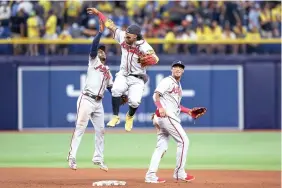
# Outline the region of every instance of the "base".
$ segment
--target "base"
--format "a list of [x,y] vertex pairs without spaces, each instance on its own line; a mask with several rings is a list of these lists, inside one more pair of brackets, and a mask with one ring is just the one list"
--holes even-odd
[[111,180],[105,180],[101,181],[93,182],[92,186],[122,186],[126,185],[126,182],[125,181]]

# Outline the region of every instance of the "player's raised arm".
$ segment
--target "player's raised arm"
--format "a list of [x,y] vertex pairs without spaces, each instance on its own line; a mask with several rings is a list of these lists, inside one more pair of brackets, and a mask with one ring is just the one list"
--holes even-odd
[[114,34],[117,28],[113,21],[105,16],[104,14],[99,11],[95,8],[87,8],[87,13],[90,14],[94,14],[98,16],[99,18],[100,19],[101,19],[104,24],[105,22],[105,27],[112,31]]
[[99,43],[100,41],[100,39],[104,30],[104,25],[102,21],[100,19],[99,21],[99,30],[98,34],[94,37],[90,50],[90,55],[93,59],[94,58],[97,56]]

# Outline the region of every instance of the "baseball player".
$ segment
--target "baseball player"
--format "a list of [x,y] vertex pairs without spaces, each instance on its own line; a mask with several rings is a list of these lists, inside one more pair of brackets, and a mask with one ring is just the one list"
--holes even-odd
[[131,25],[124,31],[116,27],[112,20],[109,19],[96,9],[94,8],[88,8],[87,11],[91,14],[96,14],[104,22],[106,27],[113,32],[113,37],[121,46],[122,55],[121,60],[120,71],[116,75],[112,90],[112,100],[113,116],[111,120],[107,123],[108,126],[113,127],[120,123],[119,112],[120,103],[122,94],[128,92],[128,98],[129,110],[126,115],[126,119],[125,128],[126,131],[131,131],[133,125],[133,121],[134,115],[137,109],[141,102],[142,97],[145,84],[148,80],[146,73],[146,67],[151,65],[155,65],[159,60],[155,53],[153,49],[142,37],[141,32],[141,28],[136,25]]
[[89,119],[90,119],[95,129],[95,150],[92,161],[95,165],[99,165],[100,169],[107,171],[108,167],[104,163],[103,159],[104,143],[104,110],[102,102],[102,99],[106,88],[111,89],[113,83],[111,74],[109,68],[105,64],[106,59],[105,46],[99,44],[100,38],[104,29],[104,24],[100,21],[100,26],[99,32],[95,37],[92,44],[89,57],[89,61],[87,73],[86,83],[84,88],[82,92],[77,101],[77,114],[76,127],[73,134],[68,157],[69,167],[74,170],[77,170],[76,157],[77,151],[81,140],[87,126]]
[[176,166],[173,177],[178,180],[191,181],[195,179],[195,176],[189,175],[185,172],[185,166],[189,143],[189,140],[185,131],[181,125],[179,115],[181,111],[190,115],[195,119],[201,116],[206,112],[206,108],[201,107],[197,107],[192,109],[188,109],[181,105],[182,91],[180,81],[181,77],[184,72],[185,65],[180,61],[174,61],[172,65],[172,75],[165,78],[159,83],[154,93],[153,98],[157,107],[157,109],[153,117],[153,123],[158,131],[158,139],[156,148],[152,156],[150,166],[148,171],[145,177],[145,182],[150,183],[164,183],[165,180],[157,177],[156,173],[158,169],[159,164],[162,157],[168,148],[169,137],[171,136],[177,143]]

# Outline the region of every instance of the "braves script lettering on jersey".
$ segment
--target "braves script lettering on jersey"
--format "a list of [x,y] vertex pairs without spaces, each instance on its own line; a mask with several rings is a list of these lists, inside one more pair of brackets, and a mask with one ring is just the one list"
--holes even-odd
[[114,39],[117,40],[121,47],[122,54],[121,57],[120,71],[116,75],[112,90],[112,95],[113,113],[114,115],[112,119],[107,125],[113,127],[119,123],[119,108],[118,104],[119,99],[124,93],[128,93],[128,97],[129,111],[126,116],[125,131],[131,131],[133,124],[133,117],[137,109],[141,102],[142,97],[145,85],[148,79],[146,73],[146,67],[142,67],[138,62],[139,56],[146,54],[152,54],[155,52],[150,45],[143,39],[135,41],[132,45],[128,45],[125,40],[126,32],[119,29],[115,29],[114,35]]
[[[179,116],[180,112],[180,104],[182,96],[182,90],[181,85],[174,77],[170,76],[163,79],[158,85],[155,91],[154,95],[159,94],[162,106],[166,111],[166,117],[159,117],[158,110],[156,110],[156,114],[153,119],[153,123],[158,125],[159,129],[158,134],[157,145],[151,160],[150,166],[145,178],[145,182],[157,182],[158,178],[156,175],[160,161],[162,157],[168,148],[169,139],[170,135],[177,143],[176,166],[173,177],[177,179],[186,179],[187,175],[184,168],[185,168],[186,158],[188,150],[189,140],[187,135],[181,124]],[[154,98],[155,101],[155,95]]]
[[[72,138],[68,159],[70,168],[76,169],[76,162],[75,160],[78,148],[80,144],[83,135],[90,119],[95,129],[95,150],[92,161],[94,162],[94,164],[104,165],[103,161],[104,157],[103,155],[104,147],[104,110],[102,102],[102,99],[104,95],[105,89],[111,87],[113,83],[112,76],[108,67],[103,64],[97,54],[99,41],[101,34],[99,33],[94,39],[91,53],[90,53],[87,73],[86,82],[85,86],[82,92],[77,101],[77,116],[76,127],[74,132]],[[108,169],[105,165],[102,169]],[[95,47],[93,50],[93,45]]]
[[146,80],[146,68],[141,66],[138,62],[138,59],[141,54],[149,53],[153,50],[151,46],[144,40],[137,41],[136,43],[131,46],[127,45],[124,39],[125,35],[125,31],[118,29],[115,32],[114,38],[121,44],[121,48],[122,54],[121,59],[120,70],[117,74],[113,86],[112,93],[113,97],[119,97],[128,90],[129,105],[133,107],[133,108],[137,108],[141,102],[141,100],[145,84],[144,80],[128,75],[142,75]]
[[179,122],[180,122],[180,118],[178,117],[180,113],[180,103],[182,96],[182,89],[181,84],[176,81],[172,76],[171,76],[164,78],[158,85],[155,91],[161,95],[160,101],[166,112],[170,117],[175,119]]
[[120,70],[120,74],[127,76],[130,74],[139,75],[146,74],[146,68],[144,67],[142,68],[140,64],[138,62],[138,58],[143,54],[149,54],[155,51],[153,49],[145,40],[141,40],[134,42],[136,43],[132,45],[128,45],[125,41],[125,31],[119,30],[121,29],[116,29],[115,33],[114,34],[114,39],[118,41],[118,42],[121,46],[122,55],[121,60]]
[[90,56],[89,58],[89,62],[87,74],[85,87],[84,90],[86,92],[90,92],[92,95],[101,96],[101,98],[104,94],[104,92],[107,87],[111,87],[113,85],[112,76],[108,66],[103,65],[98,57],[97,57],[93,59]]

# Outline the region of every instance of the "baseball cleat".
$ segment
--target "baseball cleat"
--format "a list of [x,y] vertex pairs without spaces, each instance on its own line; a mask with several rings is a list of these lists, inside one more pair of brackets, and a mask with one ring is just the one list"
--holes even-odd
[[126,116],[125,129],[125,130],[129,132],[129,130],[130,132],[133,126],[133,122],[134,116],[129,116],[127,112]]
[[159,178],[156,180],[149,180],[145,179],[145,182],[148,183],[165,183],[166,181],[166,180]]
[[76,159],[74,158],[70,158],[68,159],[69,167],[73,170],[77,170],[77,168]]
[[187,177],[185,178],[178,178],[178,180],[187,181],[185,182],[190,182],[196,179],[195,178],[195,177],[191,175],[187,175]]
[[101,168],[100,169],[106,172],[108,171],[108,167],[104,164],[104,162],[97,161],[93,161],[94,166],[95,165],[97,165]]
[[112,127],[114,127],[120,123],[120,119],[119,116],[115,115],[114,115],[111,120],[107,123],[107,126]]

